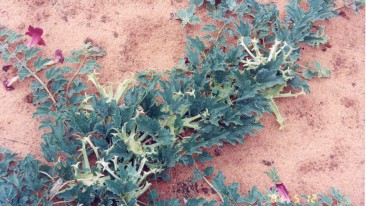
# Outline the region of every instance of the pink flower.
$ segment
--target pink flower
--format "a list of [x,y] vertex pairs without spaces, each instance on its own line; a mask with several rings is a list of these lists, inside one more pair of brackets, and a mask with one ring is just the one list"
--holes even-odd
[[62,50],[59,50],[59,49],[55,51],[55,54],[53,58],[51,58],[51,60],[45,64],[48,66],[58,63],[63,63],[64,61],[64,57],[62,53]]
[[11,65],[6,65],[2,67],[2,69],[5,73],[6,72],[13,66]]
[[64,61],[64,57],[62,53],[62,50],[59,49],[55,51],[55,55],[53,59],[52,58],[53,61],[63,63]]
[[35,46],[36,44],[45,46],[46,45],[44,41],[41,37],[43,33],[43,30],[40,28],[35,28],[29,25],[28,30],[29,31],[25,34],[31,37],[32,37],[30,42],[28,44],[28,49]]
[[279,195],[282,200],[287,203],[290,203],[291,201],[288,195],[288,192],[284,184],[282,183],[278,183],[280,184],[274,184],[277,186],[275,186],[277,191],[279,192]]
[[10,79],[5,80],[3,83],[3,85],[6,89],[7,90],[9,91],[14,89],[15,88],[11,85],[14,83],[19,79],[19,76],[18,75]]

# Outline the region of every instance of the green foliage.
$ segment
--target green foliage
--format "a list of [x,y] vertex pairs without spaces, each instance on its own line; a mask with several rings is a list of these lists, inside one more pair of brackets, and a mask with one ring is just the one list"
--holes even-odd
[[275,168],[274,167],[272,168],[268,171],[265,172],[270,179],[271,179],[274,184],[278,184],[282,182],[281,181],[279,177]]
[[[197,162],[207,162],[213,158],[204,150],[215,145],[243,143],[244,138],[263,128],[260,121],[265,113],[275,114],[280,127],[284,129],[284,121],[275,102],[277,98],[296,97],[311,91],[305,79],[330,76],[329,70],[316,63],[313,69],[308,67],[301,72],[297,60],[301,57],[299,42],[315,46],[325,43],[327,39],[321,27],[314,27],[314,21],[329,19],[336,14],[331,0],[308,1],[309,10],[301,9],[296,0],[292,0],[288,6],[286,20],[281,20],[276,6],[272,4],[263,4],[250,0],[240,3],[234,0],[214,1],[191,0],[191,5],[185,10],[178,11],[177,15],[183,25],[199,23],[199,18],[195,15],[196,7],[206,6],[208,14],[217,24],[204,25],[202,31],[208,34],[203,37],[187,37],[186,55],[175,68],[163,74],[152,71],[139,73],[135,78],[123,81],[115,91],[112,86],[100,85],[95,70],[100,68],[97,60],[106,53],[88,42],[79,50],[72,51],[65,60],[71,67],[50,66],[48,58],[41,57],[39,48],[28,48],[19,42],[21,35],[0,26],[0,55],[6,62],[10,62],[17,68],[20,80],[32,78],[31,88],[37,109],[33,116],[42,118],[40,130],[44,130],[42,146],[42,153],[51,166],[42,165],[30,157],[20,160],[18,165],[28,165],[15,170],[9,169],[9,164],[4,166],[4,189],[0,191],[1,200],[5,200],[4,204],[14,205],[12,201],[24,201],[28,204],[48,204],[56,199],[82,205],[136,205],[140,196],[151,188],[150,177],[169,178],[165,171],[177,164],[193,165]],[[245,196],[240,196],[237,182],[226,186],[224,177],[220,171],[213,179],[212,186],[222,199],[221,205],[254,204],[268,204],[270,200],[268,194],[262,194],[255,187]],[[334,200],[348,205],[348,199],[340,195],[337,190],[331,190],[332,197],[322,195],[318,202],[331,205]],[[149,205],[181,205],[177,199],[160,200],[154,191],[149,194]],[[206,179],[214,173],[212,166],[202,172],[197,168],[194,173],[194,180]],[[208,202],[203,199],[187,200],[186,205],[216,205],[215,201]],[[89,89],[83,81],[83,76],[87,76],[98,92],[91,94],[85,92]],[[14,161],[14,155],[6,151],[6,162]],[[285,87],[297,90],[283,93]],[[39,76],[41,70],[45,70],[44,76]],[[276,190],[267,192],[276,195]],[[27,190],[18,190],[20,186]]]
[[365,0],[343,0],[344,6],[350,8],[352,8],[355,12],[357,14],[360,8],[360,7],[364,7],[365,4]]
[[[350,206],[351,204],[349,197],[341,194],[340,191],[330,187],[330,192],[321,194],[313,195],[311,201],[308,195],[299,195],[292,199],[290,203],[286,203],[280,196],[279,192],[275,189],[268,189],[264,193],[258,190],[256,186],[243,195],[239,192],[239,183],[233,183],[228,186],[225,182],[225,178],[220,171],[213,177],[213,181],[212,185],[206,178],[206,183],[219,194],[222,200],[221,204],[216,201],[209,201],[201,198],[199,199],[187,199],[183,205],[179,203],[178,199],[160,200],[156,190],[152,190],[148,195],[149,205],[157,206],[164,205],[174,205],[178,206],[182,205],[189,206],[214,206],[218,205],[223,206],[246,205],[284,205],[291,206],[300,205],[304,206],[317,205],[326,205],[324,206],[341,205]],[[198,175],[204,175],[198,172],[197,168],[194,173],[194,178]],[[207,177],[213,175],[213,168],[211,173],[204,176]],[[200,179],[196,179],[197,182]]]
[[196,5],[198,7],[202,6],[204,2],[204,0],[189,0],[190,3]]
[[[199,23],[200,21],[199,16],[198,18],[195,14],[195,7],[196,6],[192,5],[185,10],[179,10],[177,13],[177,18],[181,20],[181,26],[184,27],[188,24],[192,24],[193,25]],[[198,5],[199,5],[200,2],[195,1],[195,4]]]
[[46,196],[40,197],[41,191],[46,192],[43,185],[46,185],[50,183],[50,179],[43,174],[39,165],[39,161],[34,159],[33,156],[29,155],[24,158],[20,160],[16,159],[16,154],[12,153],[6,149],[0,149],[0,155],[1,159],[0,168],[0,205],[8,206],[19,205],[52,205],[52,202]]
[[311,80],[313,77],[324,78],[330,77],[331,73],[331,71],[326,67],[322,67],[319,62],[315,61],[314,64],[315,67],[313,68],[309,68],[308,62],[306,66],[306,67],[310,69],[303,70],[302,75],[305,79]]

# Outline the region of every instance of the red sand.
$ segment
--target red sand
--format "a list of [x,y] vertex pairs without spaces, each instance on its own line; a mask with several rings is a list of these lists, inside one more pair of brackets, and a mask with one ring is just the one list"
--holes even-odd
[[[333,73],[331,78],[311,81],[311,95],[278,101],[278,105],[283,115],[287,118],[285,130],[280,132],[273,116],[267,116],[263,122],[266,128],[253,137],[247,138],[244,145],[224,145],[221,152],[211,150],[212,154],[222,153],[214,159],[215,169],[223,171],[228,183],[235,181],[240,183],[241,191],[246,191],[255,185],[263,189],[268,187],[272,184],[263,172],[269,169],[269,165],[275,166],[292,197],[299,193],[311,194],[322,191],[326,191],[333,186],[350,195],[354,205],[364,205],[364,99],[365,17],[363,8],[356,17],[350,9],[342,9],[345,14],[330,21],[321,22],[326,28],[326,32],[329,36],[329,44],[318,50],[305,46],[302,55],[302,62],[317,60],[331,69]],[[46,45],[43,55],[52,55],[54,50],[59,49],[66,51],[79,48],[87,37],[105,49],[108,54],[102,59],[101,80],[105,83],[117,83],[137,72],[155,68],[166,71],[177,64],[178,59],[184,56],[185,35],[195,35],[201,27],[195,26],[182,29],[179,22],[173,19],[171,14],[187,6],[187,1],[179,0],[142,0],[130,2],[114,0],[108,1],[82,0],[77,4],[70,0],[31,0],[27,1],[10,0],[2,2],[0,9],[1,24],[22,33],[31,25],[44,28]],[[0,111],[0,144],[24,156],[29,153],[41,157],[39,146],[42,133],[38,131],[39,119],[31,119],[36,107],[26,102],[26,96],[30,94],[29,81],[16,85],[16,90],[10,92],[0,89],[1,106]],[[176,183],[183,182],[192,176],[193,168],[184,168],[180,166],[170,171],[174,183],[163,183],[159,185],[163,197],[178,195]],[[282,14],[287,1],[277,1]],[[0,80],[4,80],[9,75],[1,71]],[[200,190],[199,195],[205,194]]]

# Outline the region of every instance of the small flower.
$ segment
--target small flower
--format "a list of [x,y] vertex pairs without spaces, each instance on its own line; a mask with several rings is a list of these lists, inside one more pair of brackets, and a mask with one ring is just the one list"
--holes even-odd
[[17,76],[13,77],[10,79],[5,80],[3,83],[3,85],[6,89],[7,90],[9,91],[14,90],[14,87],[11,85],[19,79],[19,78],[18,74]]
[[62,53],[62,50],[58,49],[55,52],[54,58],[53,56],[50,61],[46,63],[46,66],[48,66],[58,63],[63,63],[64,61],[64,57]]
[[43,33],[43,30],[40,28],[35,28],[29,25],[28,30],[29,31],[25,34],[31,37],[32,37],[30,42],[29,42],[27,46],[29,50],[32,46],[33,48],[36,44],[45,46],[46,45],[44,41],[41,37]]
[[[278,176],[276,168],[273,167],[268,171],[265,172],[271,179],[274,184],[276,189],[279,194],[281,200],[287,203],[290,203],[291,201],[288,195],[288,192],[285,186],[281,181],[279,176]],[[269,189],[271,190],[274,188],[272,187]]]
[[2,67],[2,69],[5,73],[6,72],[13,66],[11,65],[6,65]]
[[[288,192],[284,184],[282,183],[278,183],[280,184],[275,184],[276,189],[278,192],[281,199],[282,200],[287,203],[290,203],[291,201],[288,195]],[[271,189],[272,191],[272,188]]]
[[59,49],[55,51],[55,55],[53,59],[55,61],[62,63],[64,62],[64,57],[62,53],[62,50]]

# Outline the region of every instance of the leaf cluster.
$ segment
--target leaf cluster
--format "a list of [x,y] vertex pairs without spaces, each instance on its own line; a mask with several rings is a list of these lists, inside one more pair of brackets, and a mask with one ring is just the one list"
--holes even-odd
[[[338,189],[331,188],[328,194],[324,193],[315,195],[317,197],[310,200],[308,195],[299,195],[294,203],[286,203],[283,199],[279,198],[280,196],[279,192],[275,189],[268,189],[264,192],[259,191],[257,187],[253,187],[247,192],[244,195],[239,192],[239,183],[233,183],[229,185],[225,184],[225,177],[220,170],[212,179],[212,188],[221,195],[223,201],[220,203],[214,200],[209,201],[202,198],[196,198],[185,200],[184,204],[181,204],[178,199],[174,198],[167,200],[163,200],[159,199],[158,193],[156,190],[152,190],[148,195],[149,205],[158,206],[172,205],[173,206],[179,206],[183,205],[188,206],[218,206],[216,205],[225,206],[248,205],[276,205],[280,206],[284,205],[289,206],[293,206],[297,205],[308,206],[324,205],[328,206],[335,205],[341,205],[350,206],[351,202],[348,196],[342,195]],[[213,167],[209,167],[204,170],[210,170],[210,174],[206,175],[205,172],[198,175],[204,176],[209,176],[213,174]],[[198,173],[196,169],[195,174],[195,178]],[[195,179],[197,182],[199,179]]]
[[[187,37],[187,52],[178,65],[170,71],[163,73],[151,71],[139,73],[135,78],[122,82],[115,91],[110,87],[100,84],[95,70],[100,68],[96,59],[104,55],[104,51],[88,43],[79,50],[73,51],[66,61],[69,66],[46,66],[49,59],[41,57],[39,48],[28,48],[19,42],[21,35],[0,26],[0,52],[3,59],[17,67],[20,80],[30,78],[34,79],[30,87],[34,96],[33,103],[38,106],[34,116],[42,118],[40,130],[44,130],[42,146],[42,153],[51,166],[41,165],[29,156],[18,164],[32,164],[33,171],[24,166],[17,170],[4,172],[4,177],[15,172],[22,183],[18,186],[13,184],[14,175],[3,184],[10,186],[0,192],[9,205],[17,197],[29,197],[28,203],[43,201],[45,205],[56,199],[86,205],[140,205],[138,198],[149,190],[151,178],[169,179],[166,171],[177,164],[192,165],[198,161],[204,162],[213,159],[204,149],[227,142],[232,144],[243,143],[243,139],[263,128],[260,121],[265,113],[275,114],[281,129],[284,121],[275,102],[276,98],[296,97],[311,91],[305,79],[330,76],[328,70],[315,63],[315,68],[302,70],[297,61],[300,57],[300,42],[314,46],[327,42],[321,26],[314,29],[314,21],[329,19],[336,14],[331,0],[308,1],[309,10],[301,9],[296,0],[291,0],[287,8],[287,17],[282,21],[274,4],[263,4],[250,0],[240,3],[234,0],[218,1],[192,1],[187,11],[179,11],[178,16],[182,21],[182,25],[198,23],[199,19],[195,15],[195,8],[205,6],[214,23],[203,26],[202,30],[206,35],[201,38]],[[220,205],[255,204],[262,205],[269,202],[269,196],[253,188],[246,197],[239,195],[237,182],[226,187],[223,175],[219,172],[212,185],[222,196],[224,202]],[[178,199],[158,200],[157,192],[151,192],[149,198],[150,205],[179,205]],[[202,172],[195,170],[194,181],[213,175],[213,168],[209,167]],[[216,205],[214,201],[208,202],[202,199],[187,200],[186,205]],[[86,75],[98,92],[90,94],[83,79]],[[38,178],[41,185],[27,186],[27,179],[33,180]],[[14,193],[19,186],[26,189],[27,194]],[[327,195],[321,201],[331,203]],[[11,161],[15,157],[5,152]],[[335,199],[343,197],[334,192]],[[34,173],[30,178],[28,171]]]

